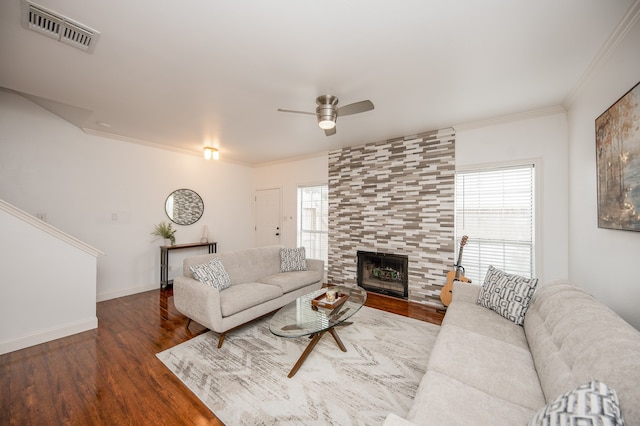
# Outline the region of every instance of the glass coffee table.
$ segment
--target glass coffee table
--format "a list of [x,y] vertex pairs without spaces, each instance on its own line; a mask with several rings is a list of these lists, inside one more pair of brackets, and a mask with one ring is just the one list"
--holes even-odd
[[[350,318],[366,303],[367,292],[362,287],[331,286],[304,295],[284,306],[273,316],[270,322],[270,331],[275,335],[288,338],[294,338],[306,336],[310,336],[311,340],[288,375],[289,379],[294,376],[323,335],[328,332],[332,335],[338,346],[343,352],[347,351],[336,331],[335,327],[348,325],[352,322],[345,322]],[[327,290],[336,290],[338,294],[336,301],[332,303],[326,301],[325,294]]]

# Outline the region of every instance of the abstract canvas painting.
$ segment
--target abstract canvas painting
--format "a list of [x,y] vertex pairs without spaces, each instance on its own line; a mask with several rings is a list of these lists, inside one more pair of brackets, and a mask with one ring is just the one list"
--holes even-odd
[[640,231],[640,83],[638,83],[595,120],[598,205],[598,227],[612,229]]

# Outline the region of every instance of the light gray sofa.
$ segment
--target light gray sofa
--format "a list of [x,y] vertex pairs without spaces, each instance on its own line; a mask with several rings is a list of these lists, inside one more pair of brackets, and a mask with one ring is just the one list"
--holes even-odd
[[454,283],[453,300],[448,309],[428,363],[427,369],[406,419],[392,413],[385,419],[384,426],[417,425],[526,425],[540,409],[560,395],[592,380],[599,380],[616,391],[626,425],[640,425],[640,333],[603,304],[572,283],[563,280],[551,282],[538,287],[526,312],[523,326],[519,326],[488,309],[476,304],[481,286],[458,282]]
[[[237,327],[271,312],[294,300],[298,297],[321,287],[324,274],[324,260],[306,259],[307,271],[281,272],[280,246],[264,247],[187,257],[183,262],[183,276],[176,277],[173,284],[174,302],[177,310],[189,318],[220,334],[218,348],[222,345],[227,332]],[[208,262],[215,257],[219,258],[230,278],[231,286],[222,290],[210,286],[194,279],[190,267]]]

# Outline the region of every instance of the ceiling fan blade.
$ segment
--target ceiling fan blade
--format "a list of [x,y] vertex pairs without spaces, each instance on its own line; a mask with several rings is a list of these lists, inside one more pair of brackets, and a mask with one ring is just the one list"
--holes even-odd
[[336,129],[335,127],[331,129],[325,129],[324,131],[326,136],[330,136],[336,134]]
[[281,112],[291,113],[304,114],[311,115],[315,115],[317,114],[313,112],[299,111],[295,110],[283,109],[279,108],[278,111]]
[[373,104],[370,100],[367,100],[354,103],[338,108],[337,115],[342,116],[350,115],[364,112],[375,109]]

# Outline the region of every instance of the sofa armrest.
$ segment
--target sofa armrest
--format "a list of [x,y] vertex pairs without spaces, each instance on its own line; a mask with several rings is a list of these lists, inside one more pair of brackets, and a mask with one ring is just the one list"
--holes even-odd
[[452,302],[464,302],[476,304],[481,287],[480,285],[477,285],[460,281],[453,281]]
[[308,270],[319,271],[324,271],[324,262],[323,260],[315,259],[311,259],[307,258],[306,261]]
[[307,258],[306,260],[307,266],[307,270],[317,272],[318,279],[319,283],[324,281],[324,262],[323,260],[315,259],[311,259]]
[[220,295],[220,290],[202,283],[194,279],[183,276],[174,277],[173,289],[174,297],[174,303],[177,310],[186,316],[206,327],[217,332],[221,332],[222,324],[222,319]]

